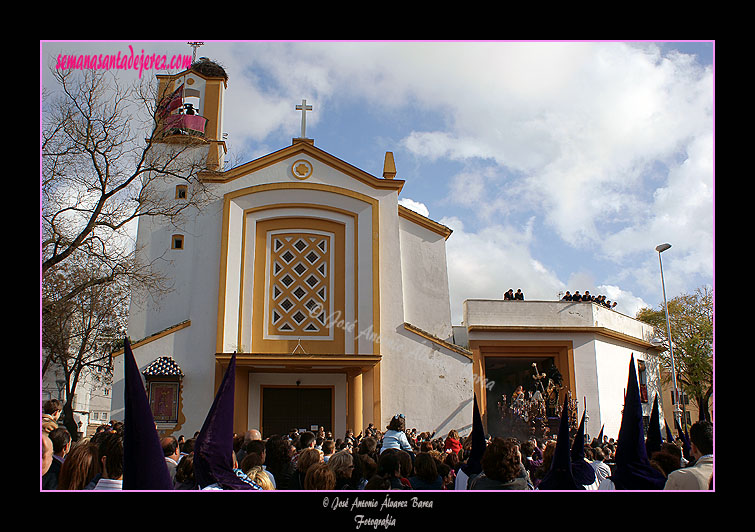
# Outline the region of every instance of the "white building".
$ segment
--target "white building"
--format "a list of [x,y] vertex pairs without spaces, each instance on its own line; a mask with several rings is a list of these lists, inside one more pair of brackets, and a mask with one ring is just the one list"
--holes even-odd
[[[617,432],[630,352],[649,360],[652,350],[638,322],[591,304],[563,305],[559,302],[512,302],[472,300],[466,303],[463,331],[451,325],[445,244],[450,229],[397,204],[404,181],[397,179],[392,153],[386,153],[382,176],[372,175],[319,148],[303,133],[288,146],[235,168],[224,170],[222,128],[225,75],[218,67],[158,77],[162,93],[169,94],[182,85],[206,124],[174,114],[169,120],[174,131],[161,139],[166,146],[190,141],[212,169],[199,176],[218,199],[177,228],[144,219],[139,222],[137,245],[148,261],[163,256],[164,272],[175,282],[175,290],[156,307],[131,307],[129,333],[138,366],[147,372],[146,384],[158,427],[165,433],[191,435],[200,429],[233,352],[237,353],[235,384],[235,431],[259,427],[264,437],[296,428],[310,429],[322,425],[340,438],[348,427],[357,433],[370,423],[383,429],[394,414],[405,414],[407,426],[444,435],[451,429],[470,430],[474,390],[485,413],[487,363],[497,357],[553,359],[567,378],[568,388],[578,396],[586,395],[591,427],[603,422]],[[123,357],[116,356],[112,418],[123,418]],[[185,196],[184,183],[178,180],[155,192],[180,203]]]
[[[218,199],[178,228],[143,219],[139,223],[137,245],[150,261],[162,255],[166,260],[165,272],[175,281],[175,290],[156,308],[131,307],[129,331],[138,367],[145,368],[161,357],[170,357],[184,375],[154,375],[146,380],[159,428],[166,432],[189,435],[199,430],[233,351],[237,353],[235,424],[238,431],[261,428],[263,435],[322,425],[340,438],[349,427],[357,433],[370,423],[383,428],[394,414],[405,414],[408,426],[444,432],[471,424],[472,354],[448,342],[452,338],[445,247],[451,230],[397,204],[403,181],[395,178],[392,155],[387,153],[383,176],[374,176],[316,147],[312,138],[294,138],[291,145],[240,166],[223,171],[221,143],[224,78],[189,70],[172,76],[158,76],[169,94],[182,83],[198,101],[199,114],[208,119],[199,147],[219,169],[200,176]],[[122,357],[115,357],[113,418],[122,418]],[[182,201],[181,180],[157,192]],[[187,137],[167,135],[162,142],[180,142]]]
[[464,302],[463,327],[455,328],[457,342],[464,342],[473,353],[475,373],[485,378],[476,380],[475,392],[480,399],[480,411],[489,428],[501,393],[510,396],[516,385],[532,382],[532,362],[542,373],[552,361],[563,378],[563,390],[571,392],[573,398],[578,400],[580,414],[586,406],[589,418],[585,431],[592,436],[597,436],[603,426],[605,436],[616,438],[619,430],[630,357],[634,355],[643,405],[643,416],[649,421],[655,395],[660,394],[660,367],[658,355],[661,349],[652,341],[654,332],[652,326],[591,302],[493,300],[472,299]]
[[[97,427],[110,421],[111,398],[111,385],[92,369],[82,372],[74,394],[72,402],[73,416],[78,428],[79,436],[89,436]],[[64,376],[61,367],[52,365],[41,380],[41,404],[50,399],[58,399],[64,404],[67,400],[66,396]]]

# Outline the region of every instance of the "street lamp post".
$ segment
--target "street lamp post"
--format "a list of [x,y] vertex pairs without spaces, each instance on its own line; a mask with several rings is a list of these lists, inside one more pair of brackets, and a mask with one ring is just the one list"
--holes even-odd
[[674,420],[681,426],[680,414],[681,414],[676,371],[671,335],[669,313],[666,298],[665,285],[662,266],[661,253],[671,247],[671,245],[667,243],[659,245],[654,249],[658,252],[664,302],[668,338],[669,350],[672,368],[672,379],[674,390]]

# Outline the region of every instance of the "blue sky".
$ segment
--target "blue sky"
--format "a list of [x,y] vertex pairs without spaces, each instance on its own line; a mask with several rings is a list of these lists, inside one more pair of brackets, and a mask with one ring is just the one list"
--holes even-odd
[[[224,65],[229,75],[224,123],[230,155],[242,163],[287,146],[299,134],[301,114],[294,107],[304,99],[314,107],[307,117],[307,134],[318,147],[378,177],[386,150],[394,153],[398,178],[407,181],[399,199],[406,205],[455,230],[446,243],[453,324],[460,322],[464,298],[500,298],[508,288],[521,288],[527,299],[555,299],[565,290],[604,294],[618,302],[617,310],[631,316],[642,306],[656,307],[663,301],[656,245],[667,242],[673,245],[662,256],[668,298],[714,283],[714,42],[501,42],[497,41],[427,42],[206,42],[197,52]],[[191,54],[187,42],[41,42],[42,84],[48,84],[44,66],[59,53],[104,53],[114,50],[164,54]],[[123,81],[139,80],[136,72],[118,72]]]

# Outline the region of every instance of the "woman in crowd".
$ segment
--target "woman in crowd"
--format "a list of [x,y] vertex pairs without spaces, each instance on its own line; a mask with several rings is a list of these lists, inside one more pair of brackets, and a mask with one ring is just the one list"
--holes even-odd
[[[411,487],[404,484],[401,480],[401,463],[399,459],[399,450],[391,449],[381,453],[378,464],[377,477],[384,479],[389,485],[388,489],[395,490],[402,490],[411,489]],[[373,477],[368,483],[365,489],[381,489],[376,486],[385,484]]]
[[537,487],[540,481],[543,479],[550,469],[555,451],[556,447],[556,440],[548,440],[546,443],[545,448],[542,452],[542,461],[539,467],[538,467],[529,475],[534,486]]
[[84,441],[75,445],[66,457],[62,465],[58,480],[58,490],[83,490],[95,477],[101,473],[100,462],[98,458],[98,451],[97,446],[89,441]]
[[414,475],[409,478],[412,489],[417,490],[439,490],[443,489],[443,480],[438,471],[435,459],[428,453],[419,453],[416,458],[414,464]]
[[443,450],[444,452],[449,450],[458,456],[458,452],[462,450],[462,446],[460,442],[459,435],[457,431],[452,429],[449,433],[445,441]]
[[336,485],[336,475],[326,462],[319,462],[310,466],[307,470],[304,480],[304,490],[334,490]]
[[481,461],[483,472],[471,480],[470,490],[523,490],[532,489],[528,486],[527,475],[522,466],[519,446],[514,440],[495,437],[486,448]]
[[261,466],[253,466],[250,470],[245,472],[248,478],[261,487],[265,490],[275,490],[269,476]]
[[176,472],[174,482],[174,490],[195,490],[199,489],[194,476],[194,466],[193,468],[194,457],[192,453],[181,458],[176,468]]
[[322,461],[323,455],[321,451],[315,448],[309,448],[304,450],[298,455],[298,459],[296,465],[297,473],[293,476],[291,489],[298,490],[303,489],[306,473],[309,467]]
[[444,462],[440,463],[437,463],[438,472],[442,480],[442,490],[454,490],[455,480],[455,474],[452,468]]
[[332,470],[336,477],[335,490],[345,490],[356,489],[357,486],[352,485],[352,475],[354,468],[354,458],[349,450],[344,449],[334,454],[327,463],[329,468]]

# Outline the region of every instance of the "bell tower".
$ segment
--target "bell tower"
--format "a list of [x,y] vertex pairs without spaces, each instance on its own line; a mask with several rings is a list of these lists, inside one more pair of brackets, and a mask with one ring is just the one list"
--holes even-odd
[[161,143],[207,145],[207,169],[211,171],[222,171],[227,148],[223,136],[223,103],[228,76],[221,66],[205,57],[201,57],[188,69],[177,74],[157,75],[158,83],[158,96],[157,113],[158,125],[154,140]]

